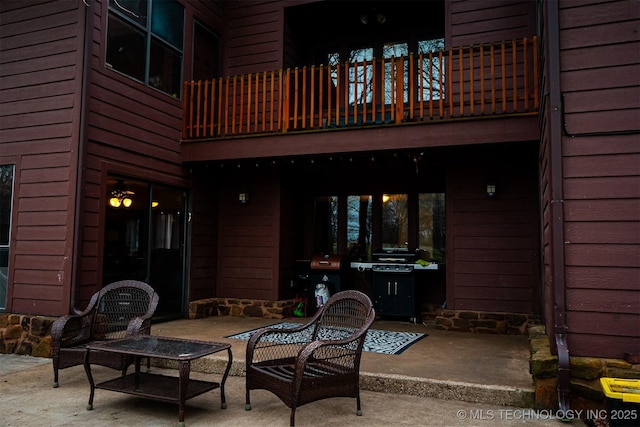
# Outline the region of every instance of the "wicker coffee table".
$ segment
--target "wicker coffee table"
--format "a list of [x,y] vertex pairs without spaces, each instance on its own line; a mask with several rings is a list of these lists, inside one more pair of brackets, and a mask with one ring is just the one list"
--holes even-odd
[[[88,410],[93,409],[93,401],[96,388],[125,393],[166,402],[179,403],[179,426],[184,426],[184,417],[185,401],[213,389],[220,388],[221,392],[221,408],[226,409],[224,387],[232,362],[231,344],[142,335],[128,338],[100,343],[94,343],[87,345],[84,367],[91,387]],[[135,372],[130,374],[96,384],[93,379],[89,357],[90,351],[98,351],[129,355],[135,358]],[[227,349],[228,360],[224,374],[220,383],[189,379],[191,361],[201,357]],[[160,358],[177,361],[179,365],[179,377],[175,377],[144,372],[140,372],[140,360],[144,357]]]

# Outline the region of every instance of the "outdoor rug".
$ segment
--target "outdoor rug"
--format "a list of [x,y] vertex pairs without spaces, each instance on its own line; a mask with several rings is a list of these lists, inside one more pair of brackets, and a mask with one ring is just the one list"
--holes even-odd
[[[404,332],[369,329],[365,341],[363,351],[387,354],[400,354],[416,342],[428,335],[424,333]],[[228,336],[226,338],[242,340],[248,340],[253,333],[260,328],[256,328],[248,331]],[[301,325],[297,323],[284,322],[269,326],[275,328],[291,328]],[[286,334],[278,335],[273,336],[278,340],[284,342]]]

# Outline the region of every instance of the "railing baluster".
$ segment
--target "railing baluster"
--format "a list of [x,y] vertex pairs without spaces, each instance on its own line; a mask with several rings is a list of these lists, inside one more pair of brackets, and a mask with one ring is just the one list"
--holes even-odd
[[[428,103],[429,113],[428,115],[430,120],[433,119],[433,88],[434,84],[433,75],[433,53],[430,51],[428,55],[428,61],[427,72],[428,76],[427,81],[429,85],[428,90],[428,97],[429,95]],[[424,90],[427,89],[423,87],[421,90],[422,98],[424,97]]]
[[297,129],[298,125],[298,118],[299,96],[299,69],[297,66],[294,70],[294,92],[293,96],[294,101],[293,122],[293,129]]
[[331,64],[328,64],[326,69],[327,71],[327,126],[329,127],[331,122],[332,116],[332,87],[333,83],[331,75],[331,71],[332,67]]
[[[190,93],[190,116],[193,117],[194,112],[194,100],[195,82],[193,81],[191,82]],[[191,137],[195,136],[194,135],[194,123],[193,118],[190,120],[190,124],[191,123],[189,132]]]
[[[203,92],[201,102],[199,99],[198,105],[202,105],[203,110],[202,113],[203,120],[202,125],[202,136],[206,136],[207,118],[207,94],[208,82],[205,80],[202,85],[203,85]],[[199,80],[199,86],[200,84],[201,80],[200,82]]]
[[444,117],[444,98],[445,94],[444,85],[444,69],[443,52],[441,49],[438,54],[439,58],[439,114],[440,118]]
[[526,36],[523,40],[523,59],[524,91],[524,111],[528,111],[529,107],[529,103],[528,80],[528,48],[527,39]]
[[506,113],[506,104],[507,100],[506,95],[506,58],[505,45],[504,40],[501,44],[501,63],[502,95],[502,113]]
[[339,127],[340,119],[339,115],[340,107],[341,80],[340,77],[340,65],[336,63],[335,67],[336,73],[336,83],[335,88],[336,86],[335,107],[335,119],[336,127]]
[[282,103],[282,109],[283,113],[282,122],[282,126],[283,132],[287,132],[289,128],[290,112],[290,99],[291,93],[290,89],[291,81],[291,69],[286,70],[285,80],[282,85],[284,93],[283,97],[281,97]]
[[537,110],[539,106],[538,95],[538,55],[537,38],[535,35],[532,42],[533,46],[533,74],[534,94],[533,92],[534,109]]
[[199,81],[195,83],[195,110],[196,114],[195,133],[195,138],[199,137],[200,117],[200,83]]
[[396,106],[395,108],[397,85],[397,79],[395,59],[393,56],[390,60],[390,70],[389,74],[390,78],[390,83],[389,87],[390,95],[390,118],[392,122],[395,122]]
[[233,93],[232,106],[231,127],[231,134],[235,134],[236,130],[236,122],[237,100],[237,76],[234,75],[233,82]]
[[[284,103],[283,82],[283,71],[281,68],[278,72],[278,77],[277,86],[273,89],[277,91],[277,107],[272,105],[272,111],[275,113],[274,109],[277,108],[277,117],[276,130],[284,131],[283,124],[282,125]],[[275,100],[276,100],[275,96],[272,98],[272,104]]]
[[225,101],[225,106],[226,104],[226,99],[228,98],[222,96],[223,86],[223,79],[221,78],[219,79],[218,80],[218,105],[217,120],[218,124],[217,131],[218,136],[222,135],[221,134],[222,123],[223,111],[222,104],[223,98]]
[[394,122],[396,121],[396,116],[397,112],[396,108],[397,98],[397,87],[398,83],[397,80],[398,78],[396,61],[394,57],[392,57],[390,63],[391,67],[390,74],[390,86],[391,98],[390,105],[391,121]]
[[495,48],[494,44],[491,44],[490,49],[490,58],[491,80],[491,111],[494,115],[496,111],[496,93],[495,60]]
[[307,93],[306,88],[307,78],[306,80],[307,74],[307,67],[305,66],[302,71],[302,91],[301,102],[302,106],[301,123],[301,128],[304,129],[306,128],[307,114],[306,108],[307,106]]
[[274,111],[275,105],[274,107],[275,97],[275,76],[274,72],[271,72],[270,75],[270,118],[270,131],[274,131]]
[[385,88],[386,84],[385,78],[386,79],[385,75],[386,67],[385,58],[381,58],[381,68],[380,66],[381,73],[381,77],[380,81],[381,85],[380,95],[381,101],[381,123],[385,123],[385,112],[386,96],[386,92]]
[[[247,77],[247,94],[246,99],[247,109],[246,120],[247,118],[246,129],[246,133],[250,133],[251,129],[251,116],[252,94],[252,73],[249,73]],[[242,125],[239,131],[242,132]]]
[[404,57],[396,58],[396,118],[396,123],[402,122],[404,115]]
[[409,119],[413,121],[414,115],[414,100],[416,87],[415,86],[414,60],[414,56],[412,52],[409,55],[408,65],[409,73],[409,80],[408,84],[409,86],[408,90],[409,112]]
[[517,49],[516,42],[514,39],[512,42],[512,59],[513,87],[512,91],[513,95],[513,109],[515,113],[518,109],[517,103],[518,101],[518,97],[517,74]]
[[262,124],[261,129],[263,133],[264,132],[266,131],[266,121],[267,99],[267,72],[265,71],[262,75],[262,120],[261,118]]
[[316,80],[315,75],[315,67],[316,66],[312,65],[310,75],[311,75],[310,88],[310,127],[314,129],[315,119],[315,84]]
[[425,80],[424,73],[424,56],[421,52],[418,57],[419,64],[418,68],[417,89],[416,87],[419,104],[419,119],[424,121],[424,91],[425,89],[424,84]]
[[187,80],[183,84],[183,111],[182,134],[182,139],[187,139],[188,135],[187,132],[187,128],[191,123],[191,119],[188,108],[188,103],[189,99],[188,92],[189,84]]
[[449,61],[449,78],[447,79],[448,83],[448,93],[447,95],[449,99],[449,117],[453,117],[454,113],[454,107],[453,84],[453,50],[449,49],[448,53]]
[[480,71],[480,114],[484,114],[485,110],[485,81],[484,58],[484,45],[480,44],[480,66],[479,64]]
[[357,74],[358,70],[358,64],[357,60],[354,64],[353,71],[354,78],[353,87],[353,91],[354,95],[353,100],[353,118],[354,124],[357,124],[358,98],[358,78]]
[[371,63],[372,68],[372,72],[371,99],[371,123],[376,123],[376,109],[377,97],[378,95],[376,90],[377,84],[376,85],[377,69],[377,62],[375,57],[373,57]]
[[348,124],[349,110],[349,66],[346,61],[344,64],[344,97],[343,95],[344,103],[344,109],[343,113],[345,126],[349,125]]
[[260,88],[259,86],[260,74],[256,72],[255,79],[255,87],[254,94],[255,92],[254,103],[254,117],[253,128],[256,133],[259,129],[259,108]]
[[362,118],[362,124],[366,124],[367,120],[366,115],[367,117],[367,93],[368,89],[367,82],[367,67],[368,69],[367,60],[363,61],[363,92],[362,90],[363,96],[363,100],[362,105],[363,103]]
[[460,116],[464,116],[464,67],[463,48],[458,48],[459,62],[459,112]]
[[213,137],[214,136],[215,128],[215,103],[216,99],[215,94],[215,89],[216,79],[211,80],[211,86],[210,109],[210,114],[209,127],[210,125],[209,133],[209,137]]
[[470,115],[474,116],[475,111],[474,106],[475,102],[474,91],[475,93],[474,81],[475,77],[474,68],[474,56],[475,54],[473,46],[469,46],[469,93]]
[[324,118],[323,107],[324,90],[324,86],[323,79],[324,81],[323,65],[321,64],[318,70],[318,85],[319,89],[318,100],[318,126],[323,127]]
[[[244,75],[240,75],[240,94],[238,102],[239,109],[238,122],[238,128],[237,133],[242,133],[242,129],[244,117],[244,98],[245,100],[244,93]],[[234,126],[234,133],[236,133],[236,130]]]

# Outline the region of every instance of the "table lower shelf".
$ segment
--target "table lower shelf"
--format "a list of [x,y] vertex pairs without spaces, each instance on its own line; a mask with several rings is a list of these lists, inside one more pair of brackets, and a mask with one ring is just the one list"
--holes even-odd
[[[156,400],[170,402],[179,402],[179,378],[163,375],[148,373],[140,373],[136,384],[136,374],[132,373],[125,376],[120,377],[97,384],[96,388],[135,395]],[[206,392],[220,387],[220,383],[189,379],[185,399],[185,401]]]

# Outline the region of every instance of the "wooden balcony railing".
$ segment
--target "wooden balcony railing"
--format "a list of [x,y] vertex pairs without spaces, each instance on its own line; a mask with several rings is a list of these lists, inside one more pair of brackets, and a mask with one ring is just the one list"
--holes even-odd
[[266,133],[278,133],[348,127],[434,121],[438,120],[518,113],[529,113],[538,111],[538,64],[537,39],[533,37],[513,41],[454,48],[432,53],[331,65],[324,65],[233,76],[204,81],[188,81],[184,83],[182,140],[192,140]]

